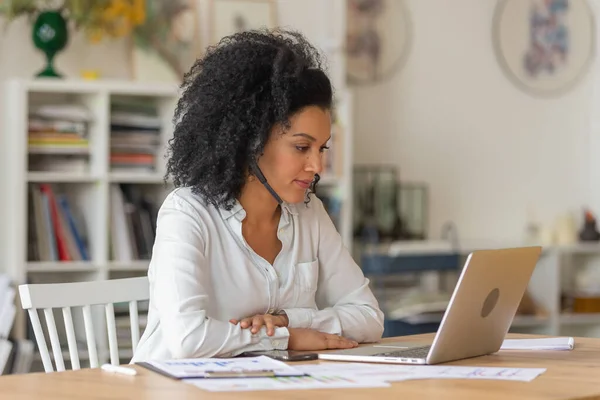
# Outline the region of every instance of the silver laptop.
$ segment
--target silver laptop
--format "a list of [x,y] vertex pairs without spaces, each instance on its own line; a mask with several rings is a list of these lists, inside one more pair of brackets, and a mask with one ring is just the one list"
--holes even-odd
[[541,246],[519,248],[475,251],[469,255],[432,344],[404,342],[379,343],[345,350],[330,351],[319,354],[319,358],[324,360],[410,364],[435,364],[484,355],[493,353],[499,350],[508,331],[541,253]]

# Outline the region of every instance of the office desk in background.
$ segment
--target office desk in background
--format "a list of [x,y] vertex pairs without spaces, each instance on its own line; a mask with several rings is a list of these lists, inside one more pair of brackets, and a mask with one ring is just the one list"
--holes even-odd
[[[206,400],[221,399],[251,399],[255,400],[276,399],[305,399],[309,397],[319,399],[348,400],[375,397],[380,400],[387,399],[456,399],[491,400],[515,397],[521,399],[600,399],[600,339],[590,338],[576,338],[574,351],[504,351],[491,355],[449,363],[455,365],[497,367],[524,367],[547,368],[547,372],[530,382],[499,381],[489,380],[458,380],[444,379],[395,382],[388,388],[308,390],[216,393],[204,391],[191,385],[170,379],[137,366],[138,376],[117,375],[96,369],[50,373],[38,373],[0,377],[0,399],[27,400],[41,398],[49,400],[90,399],[160,399],[202,399]],[[402,336],[401,340],[432,341],[433,335]],[[531,335],[508,335],[509,338],[536,337]],[[395,340],[391,338],[384,341]]]

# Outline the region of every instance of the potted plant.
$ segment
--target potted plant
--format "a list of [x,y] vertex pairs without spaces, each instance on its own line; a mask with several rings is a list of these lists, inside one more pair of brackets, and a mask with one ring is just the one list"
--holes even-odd
[[92,42],[96,42],[105,37],[120,37],[128,35],[134,27],[142,23],[145,18],[145,0],[66,0],[59,2],[48,0],[6,0],[0,3],[0,15],[4,15],[8,23],[19,17],[26,17],[32,22],[32,39],[35,46],[45,54],[47,62],[45,68],[38,73],[37,77],[62,77],[55,69],[53,63],[55,56],[67,46],[69,41],[69,26],[74,30],[83,30]]

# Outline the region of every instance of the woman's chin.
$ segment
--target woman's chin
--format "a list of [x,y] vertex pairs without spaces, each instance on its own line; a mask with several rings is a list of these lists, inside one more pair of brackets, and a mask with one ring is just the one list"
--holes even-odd
[[298,203],[303,203],[306,199],[306,195],[307,191],[304,191],[300,193],[293,193],[287,194],[284,196],[282,196],[282,200],[283,200],[287,203],[293,204]]

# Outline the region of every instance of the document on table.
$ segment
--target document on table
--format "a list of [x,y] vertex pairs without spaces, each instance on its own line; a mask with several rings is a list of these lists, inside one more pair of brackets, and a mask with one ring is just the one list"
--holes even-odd
[[283,362],[264,356],[256,357],[222,358],[203,358],[140,362],[138,364],[146,368],[175,379],[209,378],[212,375],[220,374],[225,375],[232,374],[241,376],[234,379],[244,379],[243,375],[259,374],[265,372],[272,371],[275,376],[302,376],[304,373],[290,366]]
[[529,382],[547,370],[543,368],[513,368],[489,367],[445,366],[441,365],[433,366],[376,364],[360,363],[330,363],[326,364],[303,365],[296,367],[301,371],[314,377],[323,375],[328,376],[332,375],[343,378],[350,379],[357,378],[379,380],[388,382],[418,379],[483,379],[520,381]]
[[542,368],[509,368],[487,367],[439,366],[425,366],[395,365],[360,363],[345,363],[335,362],[332,363],[300,365],[295,368],[307,375],[306,376],[265,378],[235,379],[189,379],[184,381],[207,391],[242,391],[265,390],[317,389],[334,388],[357,388],[388,387],[390,382],[423,379],[478,379],[520,381],[529,382],[547,370]]
[[354,376],[348,377],[332,373],[326,373],[313,376],[262,378],[224,379],[196,379],[184,380],[185,383],[192,384],[201,389],[214,392],[237,391],[272,390],[324,389],[343,388],[368,388],[389,387],[390,383],[377,379],[363,378]]
[[501,347],[501,350],[572,350],[574,347],[574,337],[551,337],[549,338],[519,339],[505,339]]

